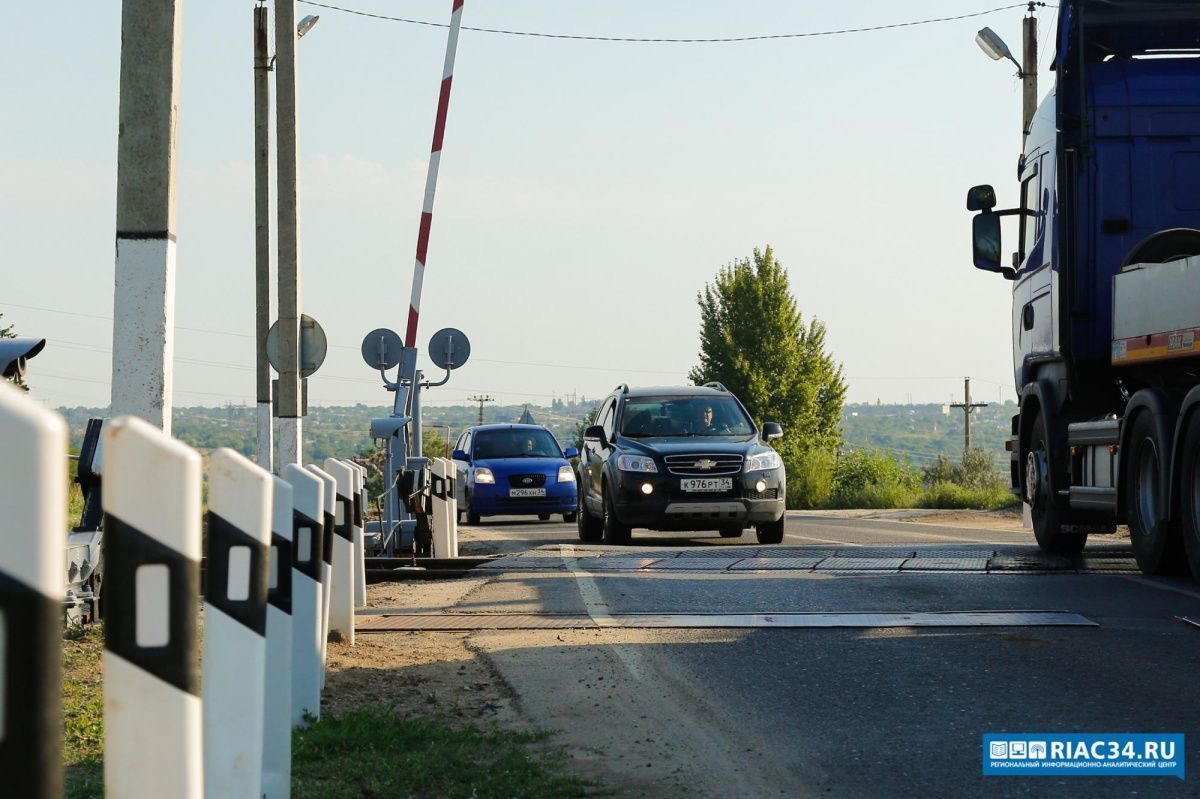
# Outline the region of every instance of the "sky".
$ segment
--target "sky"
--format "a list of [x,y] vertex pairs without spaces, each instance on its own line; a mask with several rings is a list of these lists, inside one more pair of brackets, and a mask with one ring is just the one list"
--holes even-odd
[[[1022,91],[1013,65],[989,60],[973,42],[977,29],[989,25],[1019,53],[1022,9],[1012,8],[971,19],[853,34],[720,44],[620,43],[521,37],[463,30],[458,52],[421,308],[420,346],[440,327],[457,326],[472,340],[472,359],[424,401],[450,405],[484,392],[504,403],[548,403],[570,394],[600,398],[616,384],[679,385],[697,360],[700,318],[695,296],[722,266],[769,244],[787,269],[801,313],[826,323],[828,349],[844,366],[851,402],[942,402],[961,397],[963,376],[971,376],[976,401],[1012,399],[1009,282],[971,268],[967,187],[992,182],[1002,205],[1015,203]],[[120,2],[24,5],[0,27],[0,108],[0,322],[49,343],[28,369],[35,396],[52,406],[107,406],[111,373]],[[373,19],[300,3],[297,15],[320,14],[319,24],[299,43],[302,310],[322,323],[332,347],[309,385],[309,404],[388,404],[391,399],[358,354],[362,337],[377,326],[404,330],[429,146],[446,40],[446,29]],[[175,406],[254,404],[252,1],[184,0],[178,187]],[[846,0],[834,4],[806,0],[466,0],[462,25],[539,32],[632,37],[713,37],[812,32],[892,24],[993,9],[1000,0]],[[442,23],[449,21],[450,0],[339,0],[344,8]],[[1042,9],[1041,91],[1050,89],[1054,10]]]

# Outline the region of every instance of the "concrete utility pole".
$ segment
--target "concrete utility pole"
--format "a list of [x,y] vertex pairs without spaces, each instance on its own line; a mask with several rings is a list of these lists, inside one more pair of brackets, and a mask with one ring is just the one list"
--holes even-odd
[[484,421],[483,413],[484,403],[494,401],[494,398],[490,396],[480,395],[476,395],[468,398],[468,401],[477,402],[479,403],[479,412],[478,421],[479,425],[483,425]]
[[256,361],[257,465],[268,471],[273,471],[273,423],[271,403],[271,375],[266,352],[266,340],[270,324],[270,306],[269,143],[269,72],[271,68],[269,53],[268,8],[261,4],[253,10],[254,74],[254,132],[255,182],[255,301],[256,309],[255,332]]
[[275,23],[278,157],[278,241],[279,407],[280,466],[302,462],[302,430],[301,381],[299,372],[300,310],[301,305],[298,173],[298,118],[295,0],[277,0],[275,7]]
[[950,407],[963,409],[965,417],[965,442],[964,455],[970,451],[972,445],[971,436],[971,416],[975,408],[980,408],[987,407],[989,403],[971,403],[970,378],[966,377],[964,383],[964,389],[965,399],[964,403],[952,403]]
[[1038,71],[1037,20],[1035,16],[1035,2],[1030,2],[1028,6],[1029,15],[1023,20],[1023,61],[1021,72],[1023,83],[1023,135],[1028,137],[1037,106],[1038,100],[1037,95]]
[[142,418],[169,434],[171,425],[175,269],[176,257],[175,224],[176,137],[178,121],[182,0],[123,0],[122,9],[115,278],[111,415],[131,414]]

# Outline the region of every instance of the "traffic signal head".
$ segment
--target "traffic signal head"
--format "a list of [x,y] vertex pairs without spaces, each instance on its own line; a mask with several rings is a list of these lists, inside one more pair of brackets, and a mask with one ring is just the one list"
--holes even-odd
[[23,338],[0,339],[0,371],[4,379],[13,380],[21,379],[25,372],[26,360],[35,356],[43,349],[46,343],[45,339]]

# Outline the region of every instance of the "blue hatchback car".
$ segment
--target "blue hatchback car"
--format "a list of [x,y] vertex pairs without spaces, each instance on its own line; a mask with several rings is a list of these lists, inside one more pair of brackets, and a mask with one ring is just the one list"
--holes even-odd
[[477,524],[482,516],[505,515],[537,515],[540,520],[548,520],[551,514],[562,514],[567,523],[575,522],[578,499],[575,473],[568,459],[578,457],[578,450],[572,446],[564,452],[553,435],[544,426],[523,424],[491,424],[469,428],[460,436],[453,453],[461,489],[460,514],[465,512],[468,523]]

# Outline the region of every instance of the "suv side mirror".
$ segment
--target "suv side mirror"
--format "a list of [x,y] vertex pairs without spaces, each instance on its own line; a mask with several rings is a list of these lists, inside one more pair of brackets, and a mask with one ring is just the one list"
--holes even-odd
[[972,234],[973,260],[975,268],[1001,274],[1007,279],[1011,280],[1015,278],[1015,270],[1001,265],[1000,256],[1002,245],[1000,214],[986,210],[973,217]]
[[767,442],[783,437],[782,426],[774,422],[765,422],[762,428],[762,439]]
[[602,445],[606,443],[606,438],[603,427],[598,425],[591,425],[585,429],[584,436],[584,440],[595,440],[601,442]]
[[452,454],[452,459],[462,461],[469,461],[469,457],[466,452],[460,449],[455,449]]

